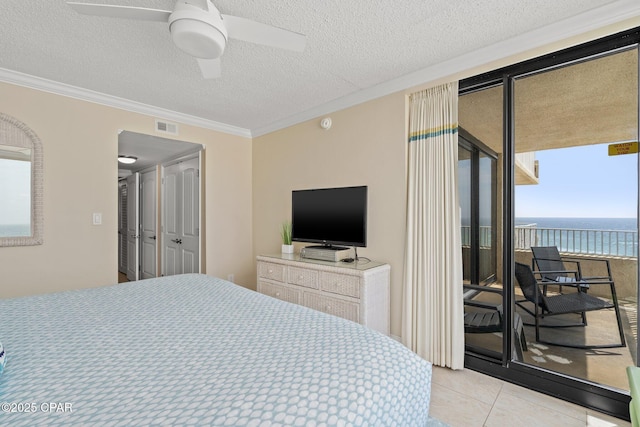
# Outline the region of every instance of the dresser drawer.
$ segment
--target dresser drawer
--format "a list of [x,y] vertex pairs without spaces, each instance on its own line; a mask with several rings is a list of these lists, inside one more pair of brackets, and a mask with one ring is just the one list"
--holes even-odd
[[297,285],[309,288],[318,289],[318,271],[293,267],[289,267],[288,272],[288,283]]
[[309,292],[305,292],[303,296],[304,300],[303,305],[307,307],[359,323],[359,304],[341,300]]
[[260,277],[278,281],[283,282],[285,281],[285,266],[281,264],[263,262],[258,263],[258,276]]
[[277,284],[261,281],[258,282],[257,291],[260,293],[285,301],[297,304],[300,304],[301,300],[301,291],[289,288],[285,286]]
[[389,335],[389,311],[390,265],[374,262],[366,268],[357,268],[308,259],[302,259],[297,255],[277,255],[261,255],[257,257],[256,278],[258,292],[289,302],[305,306],[309,308],[360,323],[384,334]]
[[321,272],[320,279],[320,289],[324,291],[357,298],[360,298],[360,281],[359,277],[341,274],[326,272]]

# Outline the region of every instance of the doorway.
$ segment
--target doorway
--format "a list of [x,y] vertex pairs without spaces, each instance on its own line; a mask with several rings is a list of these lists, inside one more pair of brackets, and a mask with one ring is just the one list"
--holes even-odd
[[[119,164],[118,198],[119,282],[131,281],[184,272],[202,272],[201,255],[202,240],[200,222],[203,198],[200,174],[203,163],[201,154],[203,145],[125,131],[119,134],[119,155],[135,160],[134,164]],[[167,217],[177,219],[178,235],[169,237],[165,232]],[[165,177],[167,169],[170,173],[169,180],[178,185],[171,194],[166,192]],[[175,244],[184,250],[176,251],[176,260],[166,256],[168,248]],[[183,244],[171,242],[171,238]]]

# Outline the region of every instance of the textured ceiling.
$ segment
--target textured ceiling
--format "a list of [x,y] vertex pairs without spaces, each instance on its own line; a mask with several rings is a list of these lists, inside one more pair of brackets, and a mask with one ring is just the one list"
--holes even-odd
[[[78,15],[61,0],[3,0],[0,16],[0,68],[60,83],[109,95],[245,130],[250,134],[291,118],[302,117],[304,112],[314,111],[337,100],[362,93],[362,97],[377,87],[436,65],[550,26],[561,35],[563,22],[581,14],[616,17],[616,10],[630,10],[640,16],[640,2],[623,0],[489,0],[472,2],[457,0],[376,0],[273,0],[269,1],[219,0],[214,2],[222,13],[244,17],[307,34],[307,47],[302,54],[231,40],[222,58],[222,78],[204,81],[195,61],[173,45],[166,24]],[[172,10],[174,0],[92,0],[91,2],[129,5]]]

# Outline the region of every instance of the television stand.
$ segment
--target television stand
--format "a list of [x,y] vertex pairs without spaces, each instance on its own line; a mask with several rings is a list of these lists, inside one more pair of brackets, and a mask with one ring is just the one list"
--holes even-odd
[[300,258],[307,258],[333,262],[337,262],[343,259],[351,257],[351,250],[346,247],[326,245],[314,245],[302,248],[300,252]]
[[346,264],[302,259],[290,254],[276,254],[257,256],[257,292],[285,301],[304,306],[356,322],[387,335],[389,334],[390,286],[390,266],[381,262],[372,261],[361,265],[357,263]]

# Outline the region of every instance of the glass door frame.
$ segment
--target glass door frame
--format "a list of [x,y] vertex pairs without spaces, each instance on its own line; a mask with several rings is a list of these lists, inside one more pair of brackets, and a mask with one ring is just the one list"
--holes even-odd
[[[470,195],[470,216],[471,220],[470,225],[470,279],[471,284],[478,285],[487,284],[496,280],[496,271],[493,272],[493,280],[486,280],[492,277],[481,278],[479,265],[480,255],[480,176],[480,158],[482,155],[495,161],[492,176],[492,189],[494,189],[496,182],[496,174],[498,155],[492,150],[460,126],[459,131],[459,146],[470,152],[471,156],[470,167],[471,182]],[[496,252],[496,209],[497,189],[491,193],[491,209],[492,213],[491,226],[493,231],[492,236],[492,249]]]
[[[495,260],[497,253],[496,240],[497,212],[497,180],[496,176],[497,170],[498,154],[460,126],[458,132],[459,137],[458,147],[469,153],[470,166],[469,171],[469,250],[469,281],[471,285],[488,285],[496,281],[497,272],[494,267],[492,275],[482,279],[480,274],[481,254],[480,220],[481,188],[481,175],[480,161],[482,157],[491,159],[492,174],[491,185],[491,248],[495,266]],[[467,342],[465,347],[467,351],[490,358],[501,359],[502,353],[480,347]]]
[[[505,325],[513,325],[514,299],[512,290],[514,286],[514,236],[515,214],[514,210],[515,166],[514,86],[516,78],[547,69],[569,65],[619,50],[632,48],[639,49],[640,41],[640,27],[497,70],[460,81],[459,86],[459,96],[496,85],[503,85],[503,169],[502,262],[504,316],[503,321]],[[629,394],[616,389],[523,363],[512,359],[512,348],[513,332],[504,331],[502,361],[469,352],[465,355],[465,367],[574,403],[621,418],[629,420]],[[640,278],[640,262],[637,274]]]

